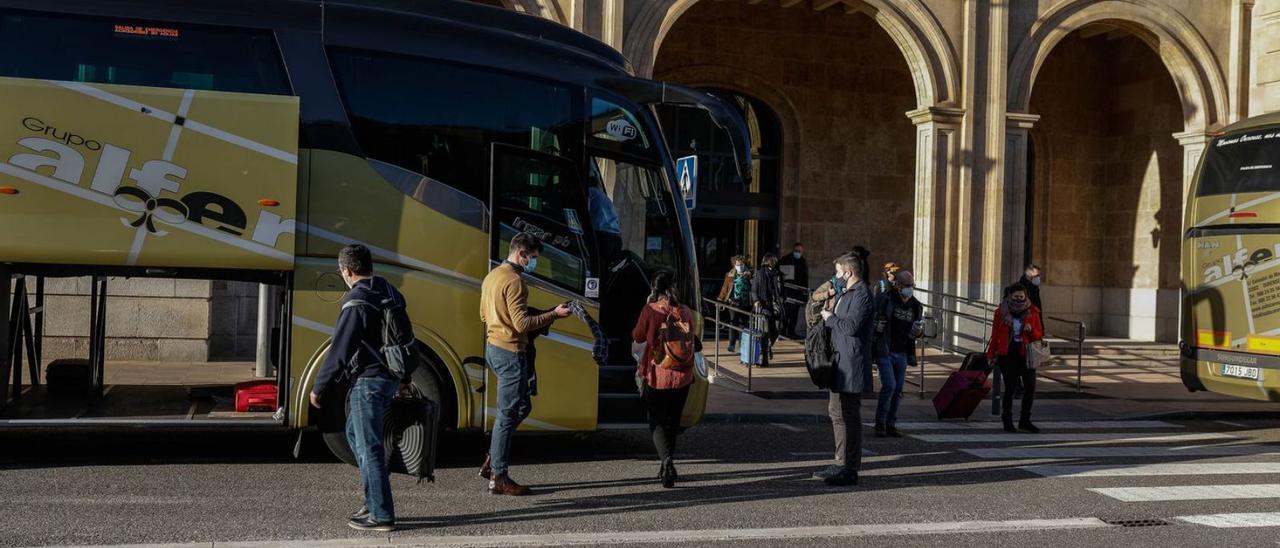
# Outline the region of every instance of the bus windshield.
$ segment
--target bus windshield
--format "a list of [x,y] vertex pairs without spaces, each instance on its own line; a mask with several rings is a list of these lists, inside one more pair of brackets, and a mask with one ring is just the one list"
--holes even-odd
[[1226,136],[1215,139],[1205,156],[1196,196],[1206,196],[1280,191],[1280,128],[1271,127]]

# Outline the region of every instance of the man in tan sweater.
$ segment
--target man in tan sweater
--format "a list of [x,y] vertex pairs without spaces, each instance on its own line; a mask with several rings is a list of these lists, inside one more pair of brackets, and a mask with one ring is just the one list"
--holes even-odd
[[512,480],[508,474],[508,457],[513,433],[531,411],[530,374],[526,353],[530,333],[548,326],[557,319],[569,316],[571,312],[567,305],[561,304],[551,311],[532,315],[527,307],[528,291],[521,274],[534,272],[542,247],[541,241],[525,233],[519,233],[510,241],[509,257],[486,276],[481,287],[480,316],[486,327],[485,357],[487,365],[497,377],[497,414],[491,437],[490,453],[481,468],[480,475],[488,480],[491,494],[508,495],[526,495],[530,490]]

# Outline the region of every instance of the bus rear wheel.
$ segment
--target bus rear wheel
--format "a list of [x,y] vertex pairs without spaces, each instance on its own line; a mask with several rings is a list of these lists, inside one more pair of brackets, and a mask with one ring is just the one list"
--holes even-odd
[[[322,429],[322,436],[327,447],[341,461],[353,466],[358,466],[355,456],[347,440],[345,432],[345,424],[349,411],[349,397],[343,397],[344,405],[340,415],[335,412],[327,416],[328,427]],[[424,358],[420,358],[420,363],[412,375],[412,384],[417,394],[436,403],[441,415],[440,428],[444,429],[445,417],[442,383],[437,377],[429,361]],[[386,421],[391,421],[389,416]]]

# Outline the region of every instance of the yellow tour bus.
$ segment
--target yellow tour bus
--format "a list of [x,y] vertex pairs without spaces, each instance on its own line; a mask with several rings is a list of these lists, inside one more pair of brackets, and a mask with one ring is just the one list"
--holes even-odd
[[1257,400],[1280,401],[1280,173],[1280,112],[1243,120],[1228,127],[1213,138],[1203,156],[1187,199],[1185,240],[1182,250],[1182,284],[1181,375],[1184,385],[1192,391],[1204,390]]
[[[459,429],[488,429],[497,397],[483,359],[484,332],[478,315],[480,280],[507,255],[507,243],[518,231],[533,234],[546,245],[536,271],[527,275],[531,306],[545,309],[575,299],[602,329],[593,331],[585,320],[562,320],[537,340],[539,389],[525,430],[588,431],[643,422],[628,339],[655,272],[671,270],[691,307],[699,302],[688,214],[657,114],[664,108],[699,117],[732,149],[737,177],[750,176],[747,126],[731,105],[698,90],[636,78],[624,57],[604,44],[549,21],[463,1],[158,0],[137,2],[0,0],[0,252],[0,275],[9,280],[0,298],[0,354],[0,426],[118,425],[320,427],[331,450],[348,461],[342,401],[310,411],[307,402],[346,288],[336,271],[336,251],[357,242],[373,250],[377,272],[402,289],[420,346],[413,388],[440,404],[443,426]],[[274,407],[254,412],[234,408],[232,383],[195,382],[166,387],[113,384],[104,342],[131,317],[107,311],[113,284],[128,278],[254,282],[276,288],[281,298],[269,312],[279,326],[272,341]],[[38,335],[43,308],[19,306],[24,298],[42,302],[45,282],[88,278],[88,388],[82,397],[55,396]],[[705,409],[707,381],[701,370],[684,412],[684,425],[696,424]]]

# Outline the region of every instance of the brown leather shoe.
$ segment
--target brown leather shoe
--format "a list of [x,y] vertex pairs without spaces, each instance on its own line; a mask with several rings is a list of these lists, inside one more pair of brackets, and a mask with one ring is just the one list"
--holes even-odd
[[492,479],[491,458],[490,454],[486,454],[485,459],[478,473],[479,476],[487,480]]
[[489,493],[496,495],[524,496],[530,494],[530,489],[520,485],[505,474],[497,476],[489,482]]

